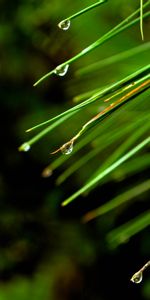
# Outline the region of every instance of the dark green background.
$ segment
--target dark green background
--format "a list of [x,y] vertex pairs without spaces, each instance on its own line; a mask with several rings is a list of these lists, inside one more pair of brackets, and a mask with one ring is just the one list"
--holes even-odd
[[[49,0],[36,1],[28,0],[6,2],[1,0],[0,48],[1,60],[0,64],[1,114],[0,118],[1,146],[0,199],[0,300],[53,299],[51,300],[88,299],[149,299],[150,295],[149,277],[147,272],[143,283],[139,286],[132,284],[129,280],[133,273],[147,261],[150,251],[149,228],[133,237],[126,243],[113,250],[108,247],[105,240],[106,234],[112,229],[145,211],[149,206],[147,194],[129,207],[97,219],[87,224],[82,224],[80,218],[83,214],[96,206],[99,195],[106,201],[112,198],[118,191],[124,190],[124,184],[128,185],[128,179],[122,183],[112,181],[88,195],[86,199],[77,199],[71,206],[64,208],[60,207],[60,202],[78,188],[91,170],[92,166],[87,167],[61,186],[55,186],[55,180],[60,173],[58,169],[51,178],[41,178],[42,169],[52,160],[49,153],[70,137],[84,121],[93,115],[94,111],[88,111],[77,120],[63,125],[40,141],[27,153],[19,153],[17,147],[27,139],[26,129],[61,112],[72,105],[72,97],[80,93],[112,82],[145,65],[149,58],[149,53],[145,53],[118,64],[112,67],[104,69],[88,78],[76,79],[73,73],[80,67],[141,44],[139,26],[134,27],[110,41],[87,56],[71,65],[68,74],[63,78],[51,77],[36,88],[32,84],[41,76],[62,62],[71,57],[105,33],[139,6],[138,1],[110,1],[106,4],[73,21],[70,30],[66,32],[61,31],[57,26],[59,21],[76,11],[92,3],[91,1]],[[150,23],[148,19],[144,22],[145,42],[149,39]],[[130,179],[135,182],[140,178],[148,179],[149,170]]]

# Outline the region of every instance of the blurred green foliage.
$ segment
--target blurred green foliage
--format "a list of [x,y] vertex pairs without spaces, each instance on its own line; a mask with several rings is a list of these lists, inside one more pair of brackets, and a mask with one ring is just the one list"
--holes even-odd
[[[113,83],[143,67],[149,62],[149,50],[122,61],[93,72],[84,77],[74,76],[79,69],[141,44],[139,25],[131,28],[73,64],[64,78],[52,77],[37,88],[32,87],[33,83],[41,76],[59,64],[76,54],[105,33],[139,7],[139,1],[123,0],[108,1],[105,5],[92,11],[73,21],[69,31],[63,32],[56,26],[62,19],[87,5],[92,4],[91,0],[81,3],[81,1],[62,0],[32,0],[8,2],[1,0],[0,46],[1,60],[0,66],[1,88],[1,134],[2,150],[0,180],[1,211],[0,216],[0,300],[21,299],[46,299],[106,299],[113,296],[120,300],[120,286],[122,299],[130,298],[143,299],[148,299],[150,294],[149,287],[149,278],[145,276],[142,288],[132,287],[128,280],[137,268],[141,266],[148,259],[150,247],[149,240],[149,227],[130,239],[126,238],[121,240],[121,246],[112,250],[107,241],[109,235],[125,224],[143,214],[149,209],[148,198],[148,191],[139,195],[129,203],[125,203],[112,212],[100,217],[88,224],[83,224],[79,221],[83,215],[99,206],[99,200],[104,204],[119,195],[124,194],[127,189],[147,180],[149,176],[149,151],[145,149],[130,162],[126,163],[114,171],[111,176],[93,191],[84,199],[80,199],[69,207],[64,209],[60,207],[60,203],[91,176],[96,171],[97,165],[102,163],[123,144],[124,138],[119,138],[115,143],[110,145],[79,170],[61,186],[55,186],[56,178],[68,167],[85,155],[93,147],[101,147],[101,136],[105,140],[106,133],[110,138],[121,126],[126,128],[136,115],[139,122],[150,111],[149,98],[149,91],[138,96],[138,101],[127,105],[127,107],[110,117],[109,122],[102,123],[98,133],[91,144],[82,148],[72,159],[71,163],[67,161],[55,171],[53,176],[45,179],[41,178],[41,172],[48,162],[53,165],[56,160],[49,155],[51,150],[65,142],[75,134],[83,124],[99,112],[104,103],[91,106],[81,113],[59,127],[34,146],[28,154],[18,152],[17,147],[28,138],[24,131],[29,128],[60,113],[73,105],[72,98],[78,95]],[[144,22],[144,30],[145,42],[149,41],[150,22],[147,18]],[[32,133],[28,133],[28,137],[32,137]],[[127,132],[125,138],[129,137]]]

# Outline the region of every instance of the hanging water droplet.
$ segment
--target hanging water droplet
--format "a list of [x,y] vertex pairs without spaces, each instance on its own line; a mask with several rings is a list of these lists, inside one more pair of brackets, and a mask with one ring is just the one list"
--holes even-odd
[[72,153],[73,149],[73,143],[71,142],[72,143],[67,143],[62,146],[61,149],[62,154],[68,155]]
[[29,151],[31,147],[30,146],[28,143],[26,143],[22,144],[19,148],[19,151],[24,151],[25,152]]
[[70,20],[66,19],[68,20],[65,20],[61,21],[58,25],[59,28],[63,30],[68,30],[70,26],[71,23]]
[[67,72],[69,67],[68,63],[67,65],[61,65],[57,67],[56,67],[55,71],[54,71],[56,75],[60,76],[64,76]]
[[136,273],[132,276],[131,281],[137,284],[141,282],[143,278],[143,276],[142,272],[138,272]]

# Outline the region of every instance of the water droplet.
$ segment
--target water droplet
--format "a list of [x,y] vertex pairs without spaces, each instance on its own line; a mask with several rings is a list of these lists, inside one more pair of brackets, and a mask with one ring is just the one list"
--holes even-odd
[[71,23],[70,20],[66,19],[68,20],[65,20],[61,21],[58,25],[59,28],[63,30],[68,30],[70,26]]
[[19,151],[24,151],[25,152],[29,151],[31,147],[30,146],[28,143],[26,143],[22,144],[19,148]]
[[71,142],[72,143],[67,143],[62,146],[61,149],[62,154],[68,155],[72,153],[73,149],[73,143]]
[[141,282],[143,278],[143,276],[142,272],[138,272],[136,273],[132,276],[131,281],[137,284]]
[[67,72],[69,67],[68,63],[67,65],[61,65],[57,67],[56,67],[55,71],[54,71],[56,75],[60,76],[64,76]]

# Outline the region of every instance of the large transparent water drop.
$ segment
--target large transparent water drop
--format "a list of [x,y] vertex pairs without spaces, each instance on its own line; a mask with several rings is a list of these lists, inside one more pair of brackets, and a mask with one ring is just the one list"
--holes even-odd
[[138,272],[136,273],[132,276],[131,281],[137,284],[141,282],[143,278],[143,276],[142,272]]
[[73,149],[73,143],[66,143],[68,144],[64,144],[61,148],[62,155],[63,154],[68,155],[72,153]]
[[64,66],[61,65],[57,67],[56,67],[55,71],[54,71],[56,75],[60,76],[64,76],[67,72],[69,67],[68,63],[67,65],[62,65]]
[[70,20],[64,20],[62,21],[58,24],[58,26],[59,28],[66,31],[67,30],[69,29],[71,23]]

